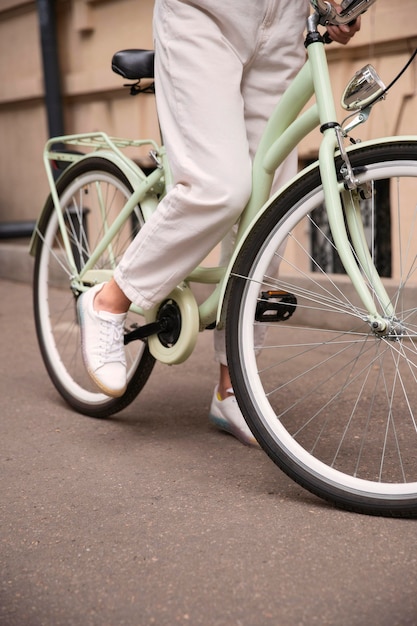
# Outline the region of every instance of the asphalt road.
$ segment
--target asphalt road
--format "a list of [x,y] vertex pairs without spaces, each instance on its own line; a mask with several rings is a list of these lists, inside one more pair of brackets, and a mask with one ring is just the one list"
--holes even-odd
[[192,357],[180,367],[157,366],[140,397],[117,417],[101,421],[77,415],[64,404],[50,383],[38,352],[32,316],[30,285],[0,281],[1,505],[0,536],[1,543],[0,626],[128,626],[188,624],[210,626],[316,625],[355,626],[404,626],[417,624],[417,520],[394,520],[363,516],[336,510],[292,483],[260,450],[246,448],[230,436],[216,431],[208,422],[207,413],[217,371],[211,357],[211,333],[203,334]]

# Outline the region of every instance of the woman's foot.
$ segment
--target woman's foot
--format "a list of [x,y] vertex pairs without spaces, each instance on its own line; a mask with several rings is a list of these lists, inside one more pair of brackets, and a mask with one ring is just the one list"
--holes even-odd
[[81,331],[82,353],[85,366],[90,376],[97,386],[107,395],[113,397],[121,397],[126,390],[126,362],[124,348],[124,324],[127,313],[112,313],[105,310],[96,310],[94,302],[96,297],[103,288],[104,284],[99,284],[90,289],[78,298],[77,307]]
[[228,389],[226,397],[223,400],[218,390],[220,388],[216,385],[211,405],[209,415],[209,420],[218,428],[231,434],[244,444],[251,446],[259,446],[259,445],[249,428],[240,410],[232,389]]

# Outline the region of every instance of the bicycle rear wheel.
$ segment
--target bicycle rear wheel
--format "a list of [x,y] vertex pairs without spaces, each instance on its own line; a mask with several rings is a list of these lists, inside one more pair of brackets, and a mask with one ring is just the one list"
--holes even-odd
[[[273,202],[261,218],[243,246],[232,273],[227,314],[227,343],[228,359],[237,400],[249,425],[260,444],[278,466],[305,488],[343,508],[363,513],[393,516],[415,516],[417,510],[417,142],[399,142],[373,147],[363,147],[351,152],[352,164],[361,181],[369,184],[372,196],[363,201],[372,222],[382,203],[387,203],[396,234],[391,237],[391,277],[383,279],[396,313],[389,318],[390,332],[377,335],[366,320],[367,315],[347,276],[331,273],[324,262],[323,246],[313,255],[311,241],[318,237],[337,261],[337,251],[321,225],[323,195],[318,168],[313,169]],[[279,262],[279,276],[268,275],[268,268],[274,260]],[[375,259],[377,242],[371,236],[370,247]]]
[[[82,360],[80,333],[76,308],[77,295],[71,288],[72,274],[62,241],[57,214],[50,196],[39,228],[39,240],[35,257],[33,299],[36,331],[41,352],[48,373],[57,390],[68,403],[79,412],[95,417],[106,417],[119,411],[132,402],[147,381],[155,361],[148,351],[146,342],[136,341],[126,345],[127,375],[128,383],[126,393],[120,398],[110,398],[99,391],[89,377]],[[121,171],[113,164],[99,157],[95,157],[75,164],[62,175],[57,184],[57,188],[64,217],[66,229],[78,270],[84,266],[92,251],[111,225],[132,192],[131,185]],[[143,224],[141,209],[139,205],[133,211],[131,219],[121,228],[100,257],[96,269],[113,271],[129,244]],[[125,328],[144,323],[139,316],[129,312]]]

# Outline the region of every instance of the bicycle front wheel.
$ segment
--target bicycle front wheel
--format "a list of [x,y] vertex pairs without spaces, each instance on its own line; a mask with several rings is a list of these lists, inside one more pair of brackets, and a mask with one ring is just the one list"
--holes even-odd
[[[36,331],[41,352],[48,373],[57,390],[68,403],[79,412],[95,417],[106,417],[119,411],[132,402],[147,381],[155,361],[144,342],[136,341],[125,346],[128,384],[125,394],[119,398],[110,398],[99,391],[91,380],[84,366],[82,358],[80,332],[76,308],[77,293],[71,288],[72,272],[63,244],[61,230],[51,197],[49,197],[42,221],[38,226],[39,239],[35,258],[33,298]],[[81,270],[97,245],[108,230],[131,194],[132,188],[125,176],[114,164],[99,157],[95,157],[75,164],[62,175],[57,184],[57,188],[67,233],[77,269]],[[110,276],[127,247],[143,224],[142,210],[137,206],[126,224],[120,229],[101,255],[95,267],[100,270],[108,270]],[[125,326],[126,330],[144,321],[129,311]]]
[[[395,142],[390,144],[360,148],[351,152],[352,165],[367,192],[362,204],[370,225],[369,245],[373,259],[382,258],[371,224],[377,224],[382,207],[393,224],[388,250],[383,250],[390,276],[383,280],[394,311],[387,319],[388,332],[378,334],[367,320],[368,315],[346,275],[334,273],[334,267],[341,265],[334,245],[322,226],[323,194],[318,168],[314,169],[296,182],[270,205],[246,241],[233,269],[227,315],[227,343],[228,359],[237,400],[249,425],[260,444],[278,466],[305,488],[341,507],[358,512],[391,516],[414,516],[417,509],[417,142]],[[329,269],[323,252],[327,248],[335,264]],[[375,293],[376,306],[382,315],[386,314]],[[278,276],[271,274],[270,266],[279,265]]]

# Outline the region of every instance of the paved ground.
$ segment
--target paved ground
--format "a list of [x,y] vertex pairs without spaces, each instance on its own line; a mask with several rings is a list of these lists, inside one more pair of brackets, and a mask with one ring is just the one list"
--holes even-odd
[[37,347],[32,318],[30,285],[0,280],[1,363],[0,389],[2,404],[0,421],[1,505],[0,534],[1,545],[0,626],[129,626],[185,624],[211,626],[291,626],[295,625],[404,626],[417,624],[417,521],[393,520],[356,515],[335,510],[289,481],[261,451],[247,448],[209,426],[206,415],[217,370],[211,359],[211,334],[202,335],[195,353],[185,364],[171,368],[158,366],[138,400],[113,420],[98,421],[75,414],[61,400],[48,380]]

